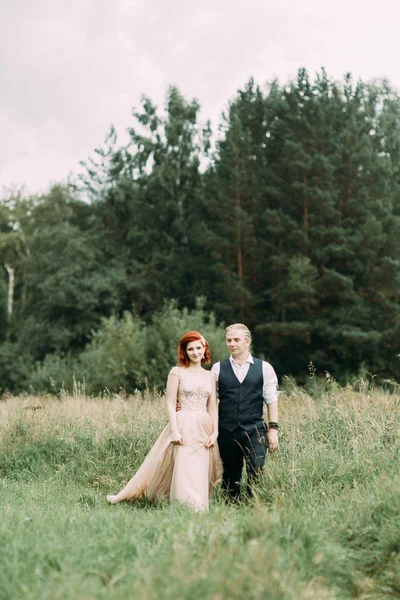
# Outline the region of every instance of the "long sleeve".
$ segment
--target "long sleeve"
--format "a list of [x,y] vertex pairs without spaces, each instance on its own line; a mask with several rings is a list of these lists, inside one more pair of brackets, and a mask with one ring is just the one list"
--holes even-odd
[[278,401],[278,397],[280,392],[278,390],[278,379],[276,374],[273,368],[270,364],[263,360],[262,366],[263,372],[263,397],[264,401],[267,405]]

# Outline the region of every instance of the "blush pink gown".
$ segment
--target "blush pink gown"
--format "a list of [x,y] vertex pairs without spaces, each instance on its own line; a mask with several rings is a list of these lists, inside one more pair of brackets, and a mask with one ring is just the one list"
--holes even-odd
[[177,425],[183,439],[183,445],[171,444],[171,429],[169,423],[164,429],[134,476],[117,495],[107,497],[112,504],[124,500],[135,500],[143,495],[153,502],[163,499],[184,503],[199,511],[208,511],[210,497],[222,474],[222,465],[217,444],[211,448],[206,448],[204,444],[213,432],[213,422],[206,408],[212,389],[212,373],[202,386],[193,385],[188,369],[175,367],[173,372],[179,375],[179,389],[178,396],[181,408],[177,413]]

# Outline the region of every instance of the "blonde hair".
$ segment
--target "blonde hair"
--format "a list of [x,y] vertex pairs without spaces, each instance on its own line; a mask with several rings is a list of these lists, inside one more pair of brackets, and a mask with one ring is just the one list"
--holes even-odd
[[228,326],[225,330],[226,335],[228,334],[230,330],[235,329],[237,329],[244,332],[244,334],[245,338],[251,341],[252,340],[250,331],[247,326],[241,323],[236,323]]

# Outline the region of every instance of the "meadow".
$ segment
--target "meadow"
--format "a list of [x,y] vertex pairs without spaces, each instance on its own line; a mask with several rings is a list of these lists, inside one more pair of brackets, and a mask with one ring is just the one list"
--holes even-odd
[[162,397],[155,393],[89,398],[78,388],[73,395],[61,394],[57,397],[11,396],[0,401],[0,600],[73,600],[128,599],[221,600],[232,598],[284,600],[383,599],[400,598],[400,396],[365,386],[361,390],[333,385],[323,393],[310,394],[293,386],[281,395],[280,453],[269,456],[253,500],[229,506],[217,489],[208,514],[195,513],[183,506],[165,504],[154,506],[145,501],[110,506],[105,500],[106,493],[116,493],[134,473],[167,421]]

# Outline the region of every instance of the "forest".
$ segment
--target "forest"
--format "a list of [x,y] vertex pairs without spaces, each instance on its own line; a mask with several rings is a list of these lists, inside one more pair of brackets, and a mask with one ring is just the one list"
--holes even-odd
[[342,81],[333,81],[323,69],[312,78],[303,68],[286,86],[275,80],[262,87],[251,78],[228,103],[216,131],[200,117],[199,100],[186,98],[175,86],[166,91],[165,107],[158,107],[146,96],[132,114],[132,123],[127,123],[129,142],[122,145],[112,126],[102,146],[94,150],[67,184],[55,185],[44,195],[26,195],[23,190],[4,193],[0,205],[0,394],[67,390],[82,384],[88,393],[117,392],[163,386],[169,368],[174,364],[177,341],[186,329],[198,329],[209,339],[214,360],[226,355],[223,326],[240,320],[252,330],[254,353],[272,363],[281,380],[286,374],[302,384],[310,370],[343,383],[367,372],[378,384],[394,386],[400,377],[398,352],[400,297],[400,96],[385,80],[369,84],[346,75]]

